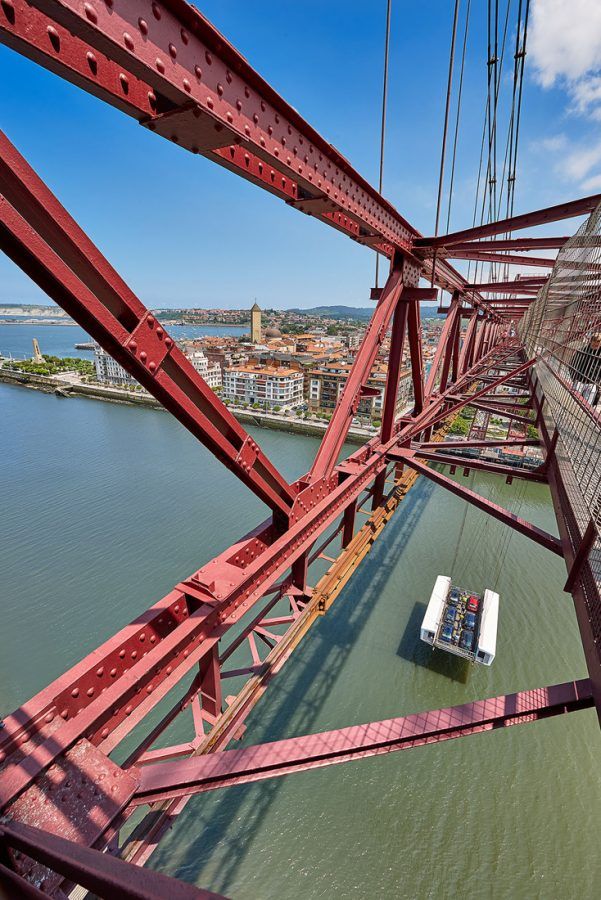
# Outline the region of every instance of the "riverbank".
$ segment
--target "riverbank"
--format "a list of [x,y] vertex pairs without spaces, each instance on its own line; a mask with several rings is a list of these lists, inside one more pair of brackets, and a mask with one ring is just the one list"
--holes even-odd
[[[65,398],[76,396],[113,403],[145,407],[158,410],[165,409],[150,394],[103,386],[66,381],[62,378],[25,373],[0,367],[0,382],[14,385]],[[311,421],[252,410],[246,410],[228,407],[236,419],[242,423],[289,433],[321,437],[326,430],[327,422]],[[361,445],[374,435],[374,431],[356,427],[350,429],[347,439],[350,443]]]

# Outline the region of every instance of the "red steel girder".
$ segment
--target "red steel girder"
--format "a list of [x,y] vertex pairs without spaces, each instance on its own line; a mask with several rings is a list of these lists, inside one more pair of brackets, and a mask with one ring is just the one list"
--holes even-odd
[[454,449],[480,448],[481,449],[508,446],[539,446],[541,442],[537,439],[519,438],[515,439],[511,439],[489,440],[490,439],[474,440],[456,441],[430,442],[416,443],[415,448],[419,451],[436,451],[440,450],[443,452]]
[[509,465],[492,462],[479,458],[468,457],[457,454],[429,451],[418,448],[414,454],[420,459],[437,463],[442,465],[462,468],[466,470],[472,469],[511,478],[514,477],[544,483],[548,480],[543,472]]
[[409,289],[415,288],[419,280],[419,269],[407,260],[400,259],[393,264],[390,274],[368,326],[343,390],[318,450],[309,476],[312,483],[329,477],[337,461],[360,400],[360,392],[363,385],[367,383],[377,354],[383,342],[398,302],[408,302],[410,306],[417,304],[415,300],[408,301],[404,299]]
[[160,763],[141,770],[136,802],[142,804],[290,774],[306,770],[416,747],[529,722],[591,707],[593,703],[590,681],[584,679],[460,705],[342,729],[287,739],[177,762]]
[[388,453],[388,458],[408,465],[440,486],[445,488],[457,496],[489,514],[493,517],[552,552],[563,557],[562,543],[559,539],[529,522],[465,487],[416,459],[416,451],[408,449],[396,449]]
[[520,215],[470,228],[440,236],[416,238],[413,245],[417,248],[427,248],[431,249],[446,248],[450,250],[454,245],[473,240],[477,240],[493,235],[516,231],[541,224],[584,215],[591,212],[601,201],[601,193],[587,197]]
[[497,239],[482,241],[454,241],[448,252],[450,256],[457,251],[476,252],[481,251],[485,252],[498,251],[526,251],[546,249],[561,249],[570,238],[566,236],[561,237],[542,237],[538,238],[526,237],[519,237],[508,239]]
[[553,268],[557,260],[551,258],[533,257],[516,254],[502,253],[498,253],[482,250],[457,250],[453,247],[448,257],[455,259],[463,259],[483,261],[487,261],[502,265],[521,265],[545,268]]
[[[0,859],[3,850],[8,854],[17,852],[44,865],[40,879],[43,889],[39,891],[27,880],[0,864],[0,893],[6,898],[29,897],[48,897],[53,876],[45,873],[55,872],[96,895],[115,900],[219,900],[222,896],[157,872],[144,869],[118,859],[109,854],[85,847],[42,829],[12,821],[0,823]],[[5,894],[2,885],[11,885]]]
[[480,292],[519,293],[526,293],[535,288],[537,289],[547,281],[547,277],[527,277],[522,278],[518,278],[514,281],[506,281],[492,282],[477,284],[470,284],[466,285],[466,291],[472,290],[476,290]]
[[4,135],[0,131],[0,247],[54,300],[62,307],[226,466],[272,509],[285,516],[292,509],[295,493],[257,444],[203,380],[164,328],[133,293],[92,242]]

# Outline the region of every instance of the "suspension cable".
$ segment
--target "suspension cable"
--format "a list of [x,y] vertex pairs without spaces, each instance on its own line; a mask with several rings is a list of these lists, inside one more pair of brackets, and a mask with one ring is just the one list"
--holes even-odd
[[[452,34],[449,58],[449,65],[444,119],[438,188],[435,227],[434,236],[438,236],[439,221],[443,187],[447,137],[453,74],[455,47],[458,17],[460,0],[455,0]],[[432,268],[431,285],[434,286],[436,263],[436,251],[435,249],[432,264]]]
[[446,227],[446,233],[450,233],[450,226],[456,159],[461,108],[464,71],[466,52],[468,33],[471,4],[471,0],[468,0],[466,14],[464,31],[458,94],[456,115],[454,133],[452,159],[449,189],[449,194]]
[[[387,6],[385,36],[384,63],[382,101],[381,122],[380,150],[379,171],[379,192],[382,196],[383,184],[384,156],[385,144],[386,115],[388,84],[388,70],[390,31],[391,12],[392,0],[387,0]],[[376,251],[375,283],[375,287],[378,288],[379,272],[379,253]]]

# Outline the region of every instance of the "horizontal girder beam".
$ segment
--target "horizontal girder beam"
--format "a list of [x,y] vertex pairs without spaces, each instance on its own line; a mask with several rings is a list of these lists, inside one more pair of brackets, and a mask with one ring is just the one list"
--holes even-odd
[[417,448],[415,453],[418,458],[444,465],[470,470],[483,471],[488,473],[500,475],[506,478],[519,478],[544,483],[546,482],[546,477],[543,472],[504,464],[495,463],[482,459],[422,450]]
[[467,241],[481,239],[486,237],[536,226],[548,222],[552,222],[584,215],[590,213],[601,201],[601,193],[576,200],[497,221],[466,229],[441,236],[416,238],[413,245],[417,248],[451,248],[455,245]]
[[577,710],[590,708],[593,704],[590,682],[584,679],[426,712],[417,713],[397,718],[232,750],[182,761],[160,763],[142,769],[135,802],[142,804],[295,773],[311,769],[411,748],[537,720]]
[[518,516],[456,482],[417,459],[414,450],[398,449],[388,453],[389,458],[408,465],[440,486],[485,512],[557,555],[563,556],[561,541],[557,538]]

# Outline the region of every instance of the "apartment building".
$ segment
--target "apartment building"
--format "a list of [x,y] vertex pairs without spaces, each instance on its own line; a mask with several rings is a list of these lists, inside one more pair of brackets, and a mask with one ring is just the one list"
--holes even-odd
[[138,383],[134,378],[99,345],[95,343],[94,348],[94,362],[97,382],[117,386],[128,386],[137,385]]
[[204,352],[200,350],[188,350],[185,354],[195,369],[210,387],[214,389],[222,387],[222,373],[221,366],[216,362],[210,362]]
[[258,404],[266,410],[272,410],[278,407],[282,409],[293,409],[303,404],[303,374],[299,369],[281,365],[265,365],[255,362],[225,368],[223,375],[223,397],[237,404]]
[[[308,404],[310,413],[332,415],[351,370],[351,363],[333,360],[308,371]],[[382,417],[387,370],[387,366],[384,364],[375,366],[367,382],[372,394],[361,399],[355,416],[360,419],[378,420]],[[403,370],[401,374],[397,403],[397,413],[409,404],[411,396],[411,379],[409,370]]]

